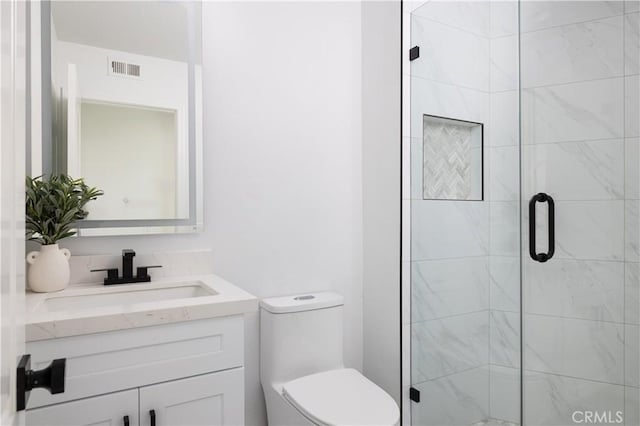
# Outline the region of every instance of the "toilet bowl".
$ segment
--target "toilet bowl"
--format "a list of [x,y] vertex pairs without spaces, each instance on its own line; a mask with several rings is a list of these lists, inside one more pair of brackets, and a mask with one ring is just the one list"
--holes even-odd
[[269,426],[336,425],[394,426],[398,424],[400,415],[398,406],[391,396],[356,370],[344,367],[343,358],[342,308],[344,299],[339,294],[326,292],[264,299],[260,302],[261,330],[261,381],[266,403]]

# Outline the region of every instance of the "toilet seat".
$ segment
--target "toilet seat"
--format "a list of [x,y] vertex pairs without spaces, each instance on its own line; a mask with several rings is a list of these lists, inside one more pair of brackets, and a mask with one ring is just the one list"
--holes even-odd
[[283,393],[285,398],[300,412],[316,424],[328,426],[350,425],[385,426],[397,425],[399,418],[399,409],[394,400],[384,391],[357,371],[353,369],[337,369],[305,376],[283,384]]

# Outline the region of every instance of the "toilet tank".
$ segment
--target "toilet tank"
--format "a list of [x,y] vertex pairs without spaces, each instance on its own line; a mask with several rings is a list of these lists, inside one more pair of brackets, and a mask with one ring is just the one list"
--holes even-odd
[[279,389],[280,385],[296,378],[319,372],[343,367],[343,325],[342,321],[343,299],[340,294],[325,292],[264,299],[260,302],[261,330],[261,380],[264,388],[269,384]]

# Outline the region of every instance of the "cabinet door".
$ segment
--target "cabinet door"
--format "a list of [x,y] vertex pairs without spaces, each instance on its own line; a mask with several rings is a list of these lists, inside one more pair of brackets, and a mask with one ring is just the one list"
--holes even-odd
[[140,388],[140,423],[144,426],[151,426],[152,422],[150,413],[153,409],[155,416],[155,426],[185,426],[244,425],[244,380],[243,367],[230,370],[197,376]]
[[[27,410],[26,415],[26,425],[31,426],[125,426],[138,426],[139,422],[138,403],[138,390],[134,389],[80,400]],[[124,416],[128,417],[128,422]]]

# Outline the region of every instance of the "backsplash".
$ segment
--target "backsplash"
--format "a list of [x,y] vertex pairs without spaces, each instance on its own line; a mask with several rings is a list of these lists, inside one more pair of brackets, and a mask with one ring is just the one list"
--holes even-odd
[[[201,251],[187,251],[144,253],[137,253],[134,259],[134,271],[138,266],[159,265],[163,267],[149,269],[149,275],[154,279],[160,279],[169,277],[193,275],[205,275],[213,273],[213,254],[211,250],[203,250]],[[122,256],[118,254],[111,255],[86,255],[72,256],[69,261],[71,270],[70,286],[89,283],[102,283],[107,272],[91,272],[91,270],[117,267],[122,275]]]

